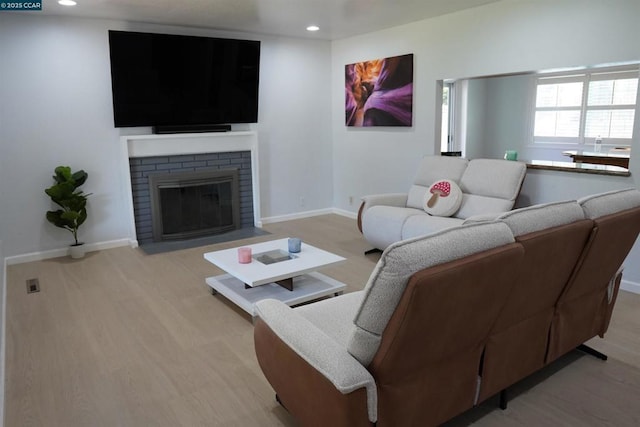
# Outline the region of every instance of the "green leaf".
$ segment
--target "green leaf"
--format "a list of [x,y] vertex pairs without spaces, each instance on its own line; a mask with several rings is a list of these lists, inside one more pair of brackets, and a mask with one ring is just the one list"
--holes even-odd
[[76,227],[75,223],[64,218],[62,216],[64,212],[61,209],[56,211],[48,211],[46,215],[47,220],[57,227],[67,229],[71,231]]
[[61,219],[65,220],[74,225],[75,225],[75,221],[79,218],[79,212],[75,211],[66,211],[61,214]]
[[71,175],[71,170],[69,166],[59,166],[54,169],[55,174],[54,179],[57,183],[67,182],[72,179],[71,178],[72,174]]
[[68,199],[72,197],[74,189],[75,189],[73,184],[68,182],[62,182],[52,186],[45,190],[45,193],[51,197],[53,201],[59,204],[60,201]]
[[87,218],[87,213],[86,209],[83,209],[79,211],[79,215],[76,221],[77,227],[78,227],[84,223]]
[[72,180],[74,181],[75,185],[76,188],[84,184],[88,177],[88,175],[84,170],[80,170],[72,174]]

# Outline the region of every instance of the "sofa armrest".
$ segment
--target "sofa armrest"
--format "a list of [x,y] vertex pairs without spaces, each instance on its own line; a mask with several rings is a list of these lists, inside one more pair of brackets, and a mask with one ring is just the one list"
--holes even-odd
[[[304,391],[316,380],[322,383],[328,381],[337,392],[326,400],[336,399],[341,400],[350,408],[347,412],[353,412],[354,398],[362,408],[361,416],[366,409],[366,421],[375,422],[377,418],[377,394],[375,382],[372,376],[347,350],[305,318],[283,303],[272,298],[257,302],[255,307],[257,316],[254,337],[256,345],[256,354],[265,375],[289,410],[296,415],[290,406],[295,406],[295,401],[304,399],[303,393],[296,389],[296,378]],[[284,353],[289,349],[295,354],[283,356],[283,349],[276,350],[273,340],[260,341],[271,332],[284,344]],[[290,357],[304,361],[302,378]],[[366,391],[366,398],[349,397],[349,393]],[[315,401],[322,400],[323,396],[315,394],[308,398]],[[305,401],[302,406],[308,412],[310,403]],[[281,391],[276,384],[282,379]],[[290,396],[284,396],[279,394],[288,391]]]
[[377,205],[381,205],[401,207],[406,207],[408,195],[407,193],[387,193],[385,194],[370,195],[362,197],[363,202],[367,208]]
[[382,194],[370,195],[362,197],[362,203],[359,209],[357,219],[357,223],[359,231],[362,232],[362,214],[368,209],[373,206],[379,205],[399,207],[406,207],[408,197],[408,193],[386,193]]

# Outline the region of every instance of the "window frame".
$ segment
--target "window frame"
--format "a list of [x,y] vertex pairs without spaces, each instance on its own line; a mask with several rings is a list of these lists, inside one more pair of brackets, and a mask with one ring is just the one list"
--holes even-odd
[[[593,147],[597,136],[586,136],[586,120],[588,111],[617,110],[634,110],[634,119],[638,118],[638,108],[640,96],[640,69],[636,64],[634,66],[628,66],[585,70],[538,74],[533,75],[531,81],[531,118],[529,135],[532,146],[538,148],[583,150]],[[589,83],[593,81],[614,80],[628,79],[629,78],[638,79],[638,87],[635,104],[613,105],[588,105],[589,89]],[[580,110],[578,136],[565,137],[561,136],[535,136],[536,115],[537,111],[575,111]],[[549,84],[556,83],[570,83],[572,82],[582,82],[582,99],[580,107],[568,106],[536,107],[538,86],[545,83]],[[630,147],[635,136],[633,130],[637,125],[633,125],[631,138],[614,138],[605,136],[601,137],[603,146]]]

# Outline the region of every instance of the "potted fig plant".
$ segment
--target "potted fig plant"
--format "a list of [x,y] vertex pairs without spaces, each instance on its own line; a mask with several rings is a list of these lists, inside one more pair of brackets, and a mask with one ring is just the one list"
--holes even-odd
[[83,242],[78,242],[78,229],[85,221],[87,217],[87,212],[86,208],[87,198],[90,194],[86,194],[78,188],[86,182],[88,175],[83,169],[72,173],[70,166],[57,166],[53,178],[55,182],[51,187],[45,189],[45,193],[49,196],[54,203],[58,205],[61,209],[47,211],[46,218],[49,222],[56,226],[67,230],[72,233],[75,242],[70,246],[71,258],[82,258],[84,254]]

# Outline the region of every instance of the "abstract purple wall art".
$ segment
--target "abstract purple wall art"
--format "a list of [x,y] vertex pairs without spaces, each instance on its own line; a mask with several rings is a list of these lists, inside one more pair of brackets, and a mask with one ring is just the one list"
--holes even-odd
[[413,82],[413,54],[404,55],[367,61],[351,64],[345,66],[345,103],[346,125],[356,127],[383,126],[412,126]]

